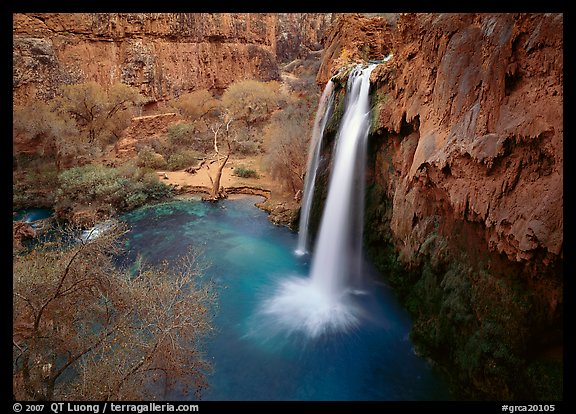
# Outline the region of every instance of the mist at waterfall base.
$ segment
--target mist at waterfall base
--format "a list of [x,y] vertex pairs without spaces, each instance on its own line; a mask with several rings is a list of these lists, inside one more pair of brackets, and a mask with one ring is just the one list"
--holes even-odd
[[[364,261],[362,253],[363,205],[366,141],[369,124],[368,92],[371,67],[353,69],[349,79],[344,113],[337,138],[329,190],[313,255],[303,254],[307,245],[288,229],[274,226],[267,221],[265,213],[255,208],[253,197],[225,201],[215,204],[192,201],[179,201],[141,209],[123,216],[133,229],[128,236],[133,261],[137,252],[153,262],[183,254],[190,245],[200,247],[212,265],[208,271],[219,287],[219,309],[215,320],[216,332],[205,348],[214,368],[209,387],[202,399],[213,400],[427,400],[450,399],[442,380],[425,361],[416,355],[409,339],[410,319],[370,263]],[[317,116],[312,146],[316,158],[327,116]],[[320,105],[327,114],[331,109],[332,93],[325,91]],[[172,399],[185,399],[184,395],[172,395]],[[297,244],[299,255],[293,251]]]
[[[289,278],[283,280],[274,295],[264,302],[261,313],[270,319],[270,326],[290,333],[301,332],[310,337],[339,332],[347,332],[359,325],[365,317],[372,314],[366,311],[367,293],[362,270],[362,250],[364,219],[364,187],[366,163],[366,145],[370,124],[369,77],[376,64],[365,67],[358,65],[350,73],[347,84],[345,108],[336,138],[333,165],[326,199],[318,236],[312,258],[311,270],[309,279]],[[331,112],[333,84],[329,81],[320,100],[310,148],[309,169],[310,178],[305,184],[302,214],[305,226],[301,222],[297,254],[304,254],[307,243],[307,229],[310,206],[314,191],[316,173],[323,131]]]
[[[369,263],[363,263],[367,294],[353,295],[352,299],[367,315],[352,330],[312,337],[301,331],[291,333],[275,325],[274,318],[268,318],[260,312],[262,306],[284,280],[309,280],[310,256],[294,255],[298,235],[288,229],[270,224],[266,213],[255,207],[258,197],[248,196],[235,200],[224,200],[216,204],[192,200],[183,200],[137,209],[120,217],[132,227],[126,239],[128,252],[125,258],[131,264],[140,253],[151,264],[185,255],[190,245],[202,250],[204,259],[211,264],[205,277],[214,280],[219,291],[218,307],[214,321],[215,333],[207,341],[204,352],[213,365],[213,372],[209,377],[209,387],[202,395],[202,400],[235,401],[283,401],[292,400],[313,401],[370,400],[375,401],[398,400],[441,400],[450,399],[442,378],[421,358],[416,355],[409,339],[410,318],[397,301],[392,291],[385,285]],[[166,395],[167,400],[187,400],[191,395]]]

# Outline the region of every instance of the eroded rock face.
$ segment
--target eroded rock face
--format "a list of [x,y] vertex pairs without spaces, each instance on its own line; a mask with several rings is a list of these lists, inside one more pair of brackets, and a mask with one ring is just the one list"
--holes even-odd
[[[413,336],[419,344],[445,366],[452,366],[456,383],[467,384],[470,398],[556,398],[560,389],[556,373],[541,371],[552,355],[561,355],[562,344],[563,180],[563,18],[562,14],[405,14],[400,17],[394,30],[383,29],[382,40],[395,55],[372,72],[373,125],[371,130],[366,238],[369,252],[400,292],[415,317]],[[340,31],[329,38],[319,79],[322,83],[339,71],[331,52],[365,44],[370,38],[352,22],[340,22]]]
[[103,85],[120,82],[136,87],[145,95],[156,101],[168,99],[190,91],[201,89],[222,90],[235,81],[246,79],[265,81],[279,79],[278,61],[285,62],[321,49],[325,32],[334,18],[333,14],[310,13],[26,13],[15,13],[13,17],[13,83],[15,104],[22,104],[36,97],[44,99],[53,97],[61,84],[95,81]]
[[222,89],[234,81],[248,78],[266,81],[279,78],[276,59],[276,16],[272,14],[196,13],[31,13],[13,15],[14,53],[13,81],[15,102],[21,103],[37,95],[44,99],[52,97],[59,85],[92,80],[104,85],[122,82],[138,88],[146,95],[156,100],[171,98],[184,92],[199,89]]
[[325,47],[322,57],[322,63],[317,76],[317,83],[323,85],[344,65],[350,61],[382,60],[392,51],[392,25],[385,17],[369,17],[359,14],[344,14],[339,16],[326,34]]
[[277,15],[276,36],[276,55],[279,62],[283,63],[292,61],[295,59],[304,59],[309,53],[318,51],[323,48],[324,38],[333,23],[340,15],[336,13],[280,13]]
[[[441,189],[457,218],[482,224],[486,230],[486,241],[490,249],[504,254],[512,261],[529,261],[538,253],[545,264],[562,255],[563,231],[563,92],[562,15],[501,14],[497,15],[479,14],[403,14],[399,20],[395,31],[388,30],[382,18],[369,19],[355,15],[339,21],[328,41],[318,80],[322,82],[337,73],[339,60],[333,56],[335,51],[350,50],[351,56],[360,53],[356,48],[368,43],[379,26],[382,39],[380,50],[393,50],[394,58],[374,69],[372,79],[378,88],[373,95],[377,102],[377,112],[372,130],[380,134],[401,134],[402,128],[408,125],[416,126],[418,137],[415,149],[400,171],[399,188],[390,188],[391,194],[399,194],[392,224],[398,238],[406,241],[412,229],[405,226],[406,217],[423,216],[410,193],[427,188]],[[406,248],[415,252],[417,244]]]
[[169,126],[184,121],[177,113],[164,113],[162,114],[143,116],[132,118],[129,126],[123,132],[121,137],[115,145],[113,153],[117,159],[124,160],[135,157],[140,149],[146,145],[153,146],[154,140],[162,141],[166,141],[166,136]]
[[[486,231],[486,241],[490,249],[504,254],[512,261],[542,260],[545,264],[562,255],[563,231],[563,92],[562,15],[478,15],[466,14],[455,16],[404,16],[399,22],[395,48],[399,51],[391,66],[396,72],[393,85],[387,92],[391,98],[381,108],[378,127],[399,133],[403,122],[410,123],[418,120],[419,139],[400,191],[405,191],[404,201],[398,201],[398,211],[404,211],[411,205],[405,201],[420,183],[442,190],[457,218],[482,224]],[[393,219],[393,228],[403,239],[409,229],[402,229],[403,217]],[[415,214],[419,217],[418,208],[411,208]]]

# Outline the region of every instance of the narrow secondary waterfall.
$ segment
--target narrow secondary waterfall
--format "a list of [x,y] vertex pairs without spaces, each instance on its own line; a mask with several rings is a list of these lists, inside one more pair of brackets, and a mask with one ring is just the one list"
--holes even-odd
[[357,325],[363,313],[360,301],[355,297],[361,290],[361,276],[364,194],[364,175],[366,159],[366,142],[370,125],[369,82],[370,73],[376,65],[370,65],[364,68],[359,65],[350,72],[347,84],[345,110],[338,133],[328,194],[313,254],[310,277],[306,279],[294,277],[283,280],[274,296],[265,302],[261,312],[274,320],[268,330],[276,329],[282,332],[302,332],[311,337],[316,337],[326,332],[345,331]]
[[323,136],[326,124],[331,115],[334,97],[333,92],[334,83],[330,79],[326,85],[322,95],[320,99],[316,115],[310,144],[308,157],[305,183],[300,215],[300,219],[298,237],[298,243],[296,253],[300,255],[308,253],[308,248],[309,244],[308,237],[308,230],[311,206],[314,193],[317,170],[319,162]]

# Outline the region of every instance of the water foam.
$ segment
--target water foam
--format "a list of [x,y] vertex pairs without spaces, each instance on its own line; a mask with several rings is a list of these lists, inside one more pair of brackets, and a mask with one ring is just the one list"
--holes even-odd
[[[355,301],[353,292],[362,292],[362,250],[366,143],[370,125],[369,78],[375,64],[364,68],[359,65],[349,74],[344,115],[337,135],[332,174],[330,180],[328,194],[312,259],[310,278],[289,278],[282,281],[272,297],[264,301],[259,313],[273,322],[273,330],[289,334],[300,332],[314,338],[326,333],[347,332],[359,324],[362,316],[361,306]],[[312,144],[311,151],[317,151],[321,136],[317,136]],[[296,253],[301,255],[306,253],[306,246],[299,243]]]
[[324,291],[309,278],[290,277],[282,281],[272,298],[266,300],[260,310],[260,314],[268,318],[274,322],[273,331],[282,332],[287,334],[302,333],[308,337],[315,338],[325,334],[348,331],[359,325],[362,315],[362,309],[353,302],[352,293],[347,291],[338,296],[331,295]]

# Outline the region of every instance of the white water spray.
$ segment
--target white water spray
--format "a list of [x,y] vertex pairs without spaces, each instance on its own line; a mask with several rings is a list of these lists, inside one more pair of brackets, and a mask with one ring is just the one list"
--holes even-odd
[[376,65],[371,65],[365,68],[358,66],[351,71],[348,80],[344,115],[338,132],[328,193],[312,260],[310,279],[290,278],[283,281],[275,295],[263,304],[262,314],[273,317],[275,329],[290,333],[301,331],[312,338],[327,332],[345,331],[357,325],[361,316],[361,309],[353,295],[361,288],[361,273],[364,197],[364,179],[367,137],[370,125],[369,82],[370,74]]
[[308,157],[304,192],[301,207],[297,249],[295,254],[302,255],[308,253],[309,240],[308,239],[308,232],[310,213],[315,186],[317,171],[319,163],[324,132],[327,122],[331,115],[334,97],[333,93],[334,84],[330,79],[325,87],[320,99],[315,119]]

